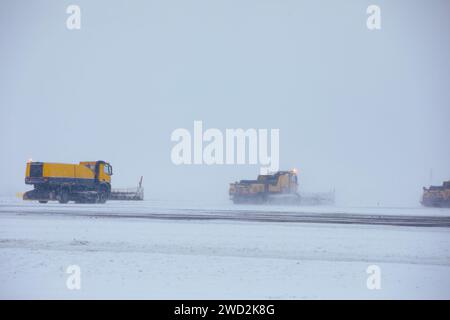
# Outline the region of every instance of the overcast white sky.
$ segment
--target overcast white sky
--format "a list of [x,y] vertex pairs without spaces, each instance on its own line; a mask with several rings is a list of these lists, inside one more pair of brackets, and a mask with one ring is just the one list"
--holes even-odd
[[[259,166],[175,166],[171,161],[171,132],[179,127],[193,130],[193,120],[202,120],[205,128],[280,128],[280,161],[282,169],[299,168],[301,189],[318,191],[335,188],[339,203],[359,205],[418,205],[423,186],[430,184],[430,169],[433,169],[433,184],[439,184],[450,177],[450,17],[450,1],[357,1],[209,0],[133,1],[28,1],[2,0],[0,6],[0,194],[11,194],[26,190],[24,172],[27,159],[56,162],[73,162],[102,159],[110,162],[114,168],[113,187],[134,186],[143,174],[147,199],[205,199],[226,201],[229,182],[257,177]],[[382,30],[371,31],[366,28],[366,9],[371,3],[381,6]],[[66,6],[77,3],[81,8],[81,30],[69,31],[66,27]]]

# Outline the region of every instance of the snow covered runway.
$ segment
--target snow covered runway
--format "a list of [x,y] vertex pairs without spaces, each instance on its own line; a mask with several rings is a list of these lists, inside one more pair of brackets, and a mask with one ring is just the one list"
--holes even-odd
[[[16,202],[2,202],[0,206],[0,298],[264,298],[450,298],[450,232],[448,228],[349,224],[262,222],[227,220],[205,220],[143,219],[130,216],[144,213],[177,214],[189,213],[204,214],[208,209],[191,207],[184,209],[146,203],[113,203],[105,206],[41,205]],[[449,210],[389,209],[334,208],[336,213],[376,215],[415,216],[427,215],[444,218],[450,216]],[[67,276],[66,270],[71,264],[81,267],[81,290],[69,290],[66,286]],[[381,271],[381,290],[368,290],[366,283],[369,275],[365,271],[369,265],[378,265]],[[299,208],[260,209],[260,214],[279,210],[287,214]],[[333,208],[306,208],[310,213],[327,214]],[[257,207],[237,208],[247,214],[256,214]],[[209,209],[213,212],[235,211],[235,207]],[[121,218],[107,216],[108,212],[121,213]]]
[[111,202],[106,205],[80,205],[74,204],[62,206],[56,203],[33,205],[32,201],[25,204],[12,203],[0,205],[0,212],[13,213],[23,215],[53,215],[76,216],[107,218],[133,218],[167,220],[221,220],[267,222],[286,222],[309,223],[378,225],[427,227],[445,227],[450,228],[450,209],[422,209],[374,208],[370,209],[364,208],[352,208],[338,209],[334,207],[278,206],[249,206],[245,205],[237,206],[215,206],[207,208],[191,207],[176,207],[156,205],[152,203],[138,202],[137,204],[129,202]]

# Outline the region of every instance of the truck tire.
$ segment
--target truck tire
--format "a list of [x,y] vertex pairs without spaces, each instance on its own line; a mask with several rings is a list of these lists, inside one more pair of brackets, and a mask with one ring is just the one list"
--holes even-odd
[[109,198],[108,189],[106,186],[102,185],[99,188],[97,197],[97,201],[95,202],[103,204],[106,203],[107,199]]
[[58,200],[60,204],[65,204],[69,202],[69,193],[68,189],[64,188],[62,188],[59,193],[59,200]]
[[100,192],[98,195],[97,203],[103,204],[106,203],[107,199],[107,196],[105,192]]

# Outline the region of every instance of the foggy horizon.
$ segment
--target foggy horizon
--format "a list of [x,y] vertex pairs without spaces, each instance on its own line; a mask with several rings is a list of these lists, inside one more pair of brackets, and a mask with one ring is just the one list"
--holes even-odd
[[181,127],[193,132],[194,120],[202,121],[205,129],[280,129],[280,170],[299,169],[299,191],[336,191],[336,205],[375,206],[419,206],[423,186],[438,185],[450,178],[449,120],[450,116],[450,44],[448,40],[450,1],[437,1],[432,7],[423,2],[377,1],[383,7],[382,30],[371,31],[366,28],[366,9],[370,1],[349,1],[344,3],[293,1],[211,1],[163,2],[76,1],[82,8],[82,28],[75,31],[67,30],[65,23],[67,2],[41,1],[37,2],[9,1],[0,3],[0,142],[2,153],[0,164],[0,194],[10,196],[31,189],[24,184],[26,160],[71,163],[94,160],[105,160],[113,166],[112,188],[134,187],[143,175],[146,200],[227,202],[229,183],[243,179],[256,179],[260,165],[176,165],[171,162],[172,132]]

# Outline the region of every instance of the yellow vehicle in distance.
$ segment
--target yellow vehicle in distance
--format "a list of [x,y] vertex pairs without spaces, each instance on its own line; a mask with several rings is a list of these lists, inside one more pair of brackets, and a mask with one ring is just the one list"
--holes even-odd
[[259,175],[256,180],[242,180],[230,184],[229,195],[232,201],[236,204],[246,203],[255,204],[271,203],[288,204],[296,204],[300,203],[300,196],[297,191],[298,189],[298,182],[297,171],[295,169],[288,171],[279,171],[273,174],[265,175]]
[[428,188],[423,187],[422,205],[429,207],[450,207],[450,181],[446,181],[440,186],[431,186]]
[[111,192],[111,186],[112,166],[108,163],[104,161],[84,161],[77,164],[54,163],[44,162],[35,162],[29,161],[26,166],[25,183],[35,186],[33,190],[24,193],[23,200],[36,200],[43,204],[53,200],[62,203],[67,203],[70,201],[74,201],[78,203],[104,203],[109,199]]

